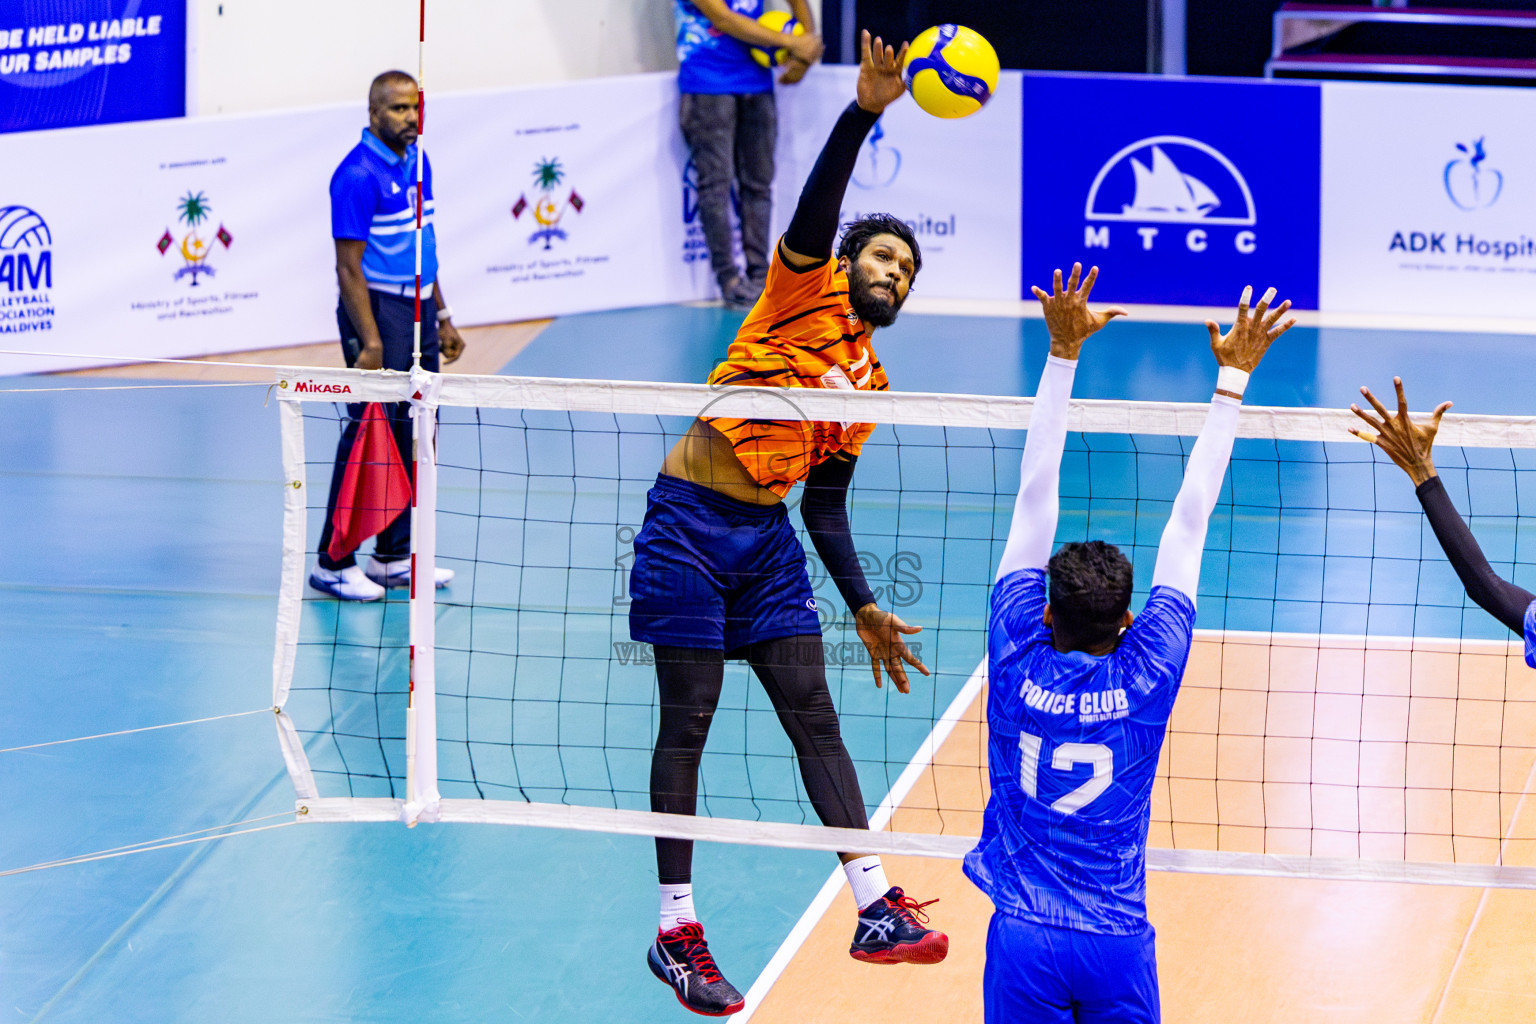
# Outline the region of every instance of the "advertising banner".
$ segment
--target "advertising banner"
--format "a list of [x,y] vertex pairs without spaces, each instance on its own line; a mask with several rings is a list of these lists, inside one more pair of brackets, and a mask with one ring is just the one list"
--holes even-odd
[[[332,169],[358,138],[359,112],[335,109],[258,117],[170,121],[19,135],[5,142],[9,172],[0,183],[0,347],[12,350],[162,357],[278,346],[335,337],[336,291],[327,188]],[[11,372],[90,365],[77,359],[8,356],[4,364]]]
[[[1103,268],[1095,300],[1228,307],[1245,285],[1277,287],[1299,307],[1341,312],[1527,318],[1536,264],[1536,140],[1511,128],[1531,121],[1528,90],[1345,83],[1314,84],[1004,73],[992,103],[969,119],[941,121],[904,99],[891,107],[865,141],[841,210],[843,219],[889,211],[912,225],[926,260],[914,293],[923,298],[1017,301],[1077,259]],[[361,104],[248,116],[165,120],[8,135],[0,190],[0,348],[44,353],[4,359],[7,373],[89,365],[62,353],[133,357],[188,356],[335,339],[336,280],[327,184],[368,121]],[[679,128],[675,75],[657,74],[445,96],[431,102],[425,139],[435,172],[441,281],[460,324],[471,325],[716,297],[698,214],[696,180]],[[832,124],[854,95],[855,69],[817,66],[800,85],[780,88],[773,232],[783,232]]]
[[1299,308],[1317,309],[1320,98],[1317,84],[1118,77],[1027,75],[1023,86],[1023,295],[1031,285],[1048,286],[1053,269],[1077,262],[1100,265],[1103,276],[1095,297],[1104,301],[1223,306],[1232,304],[1245,285],[1275,286]]
[[185,113],[186,71],[186,0],[12,0],[0,5],[0,133],[181,116]]
[[1531,130],[1534,96],[1526,89],[1328,82],[1323,89],[1323,207],[1321,253],[1323,308],[1335,311],[1530,318],[1536,288],[1536,136]]
[[[979,112],[965,119],[945,120],[926,114],[908,96],[890,106],[865,141],[840,214],[844,223],[870,213],[889,212],[910,224],[922,249],[924,267],[912,293],[922,297],[965,299],[1016,299],[1018,295],[1020,240],[1020,156],[1018,131],[1022,97],[1020,72],[1003,72],[992,100]],[[775,236],[786,229],[804,183],[836,119],[854,98],[857,68],[845,66],[817,66],[796,86],[779,88],[779,139],[774,198]]]
[[[45,353],[4,359],[6,373],[79,367],[90,362],[47,353],[143,357],[174,357],[292,345],[336,338],[337,289],[328,192],[330,177],[368,122],[360,105],[264,115],[194,119],[26,134],[7,141],[8,173],[0,184],[0,348]],[[448,95],[431,102],[425,141],[435,174],[436,224],[443,288],[461,324],[502,322],[582,311],[683,301],[715,294],[707,265],[685,260],[684,150],[676,121],[675,75],[657,74],[530,89]]]

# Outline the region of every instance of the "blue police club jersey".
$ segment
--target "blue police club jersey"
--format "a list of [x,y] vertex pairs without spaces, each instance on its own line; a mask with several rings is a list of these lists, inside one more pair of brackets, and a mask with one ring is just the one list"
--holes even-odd
[[1042,618],[1047,599],[1045,570],[1030,569],[1010,574],[994,587],[990,610],[988,719],[991,793],[980,843],[965,857],[965,871],[1001,911],[1044,924],[1106,934],[1135,935],[1146,927],[1145,858],[1152,787],[1165,730],[1190,651],[1195,611],[1191,598],[1172,588],[1157,586],[1113,653],[1103,656],[1057,651]]
[[[677,29],[677,54],[679,62],[679,90],[684,93],[731,94],[771,92],[774,87],[771,72],[754,61],[746,44],[716,29],[706,16],[689,0],[674,0]],[[727,0],[734,13],[756,20],[763,14],[764,0]]]
[[[392,285],[411,284],[415,279],[415,205],[417,145],[411,144],[402,160],[369,130],[364,128],[361,141],[344,158],[330,180],[332,234],[335,239],[367,240],[362,263],[363,274],[370,284]],[[423,166],[422,288],[427,293],[437,276],[432,167],[429,157]]]

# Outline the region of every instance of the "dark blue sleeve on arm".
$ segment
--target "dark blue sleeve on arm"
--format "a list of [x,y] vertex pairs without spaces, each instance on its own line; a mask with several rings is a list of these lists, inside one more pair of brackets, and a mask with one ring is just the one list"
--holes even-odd
[[1456,510],[1437,474],[1416,487],[1416,494],[1445,553],[1473,601],[1517,634],[1523,633],[1524,616],[1533,599],[1530,592],[1498,576],[1491,567],[1467,524]]
[[830,458],[812,468],[806,477],[804,494],[801,506],[802,520],[816,550],[851,610],[855,611],[876,599],[863,573],[851,534],[846,505],[848,488],[851,482],[855,459]]
[[864,110],[855,103],[849,104],[835,125],[802,190],[797,207],[783,239],[784,245],[792,252],[808,257],[831,256],[837,232],[842,202],[863,141],[880,116]]

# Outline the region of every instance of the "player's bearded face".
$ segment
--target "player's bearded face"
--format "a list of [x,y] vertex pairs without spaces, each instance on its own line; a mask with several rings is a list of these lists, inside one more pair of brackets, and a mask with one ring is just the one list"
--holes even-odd
[[904,242],[891,236],[880,236],[868,243],[857,259],[850,261],[848,271],[850,303],[862,321],[872,327],[887,327],[894,323],[910,287],[910,251]]

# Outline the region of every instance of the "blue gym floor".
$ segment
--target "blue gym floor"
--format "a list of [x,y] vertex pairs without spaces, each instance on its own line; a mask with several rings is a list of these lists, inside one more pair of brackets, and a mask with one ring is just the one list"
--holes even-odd
[[[656,914],[652,845],[646,839],[485,826],[336,825],[297,827],[0,878],[0,1011],[15,1021],[659,1021],[687,1016],[643,965]],[[0,535],[11,538],[0,564],[0,650],[9,708],[0,719],[0,748],[264,708],[268,704],[282,505],[277,419],[259,387],[97,392],[54,390],[79,380],[18,378],[0,396]],[[292,795],[268,715],[0,754],[6,808],[0,830],[0,870],[292,811]],[[1536,414],[1536,369],[1518,336],[1296,329],[1279,343],[1248,389],[1250,404],[1348,406],[1362,382],[1383,393],[1399,372],[1417,409],[1453,398],[1459,412]],[[1417,618],[1368,601],[1401,581],[1329,578],[1325,558],[1373,540],[1351,516],[1312,525],[1320,550],[1292,550],[1283,529],[1205,576],[1218,590],[1202,597],[1202,626],[1400,631],[1498,636],[1483,615],[1463,612],[1452,578],[1430,542],[1418,598],[1444,612]],[[670,307],[567,317],[548,328],[506,370],[520,374],[699,381],[723,352],[741,316],[713,309]],[[701,844],[696,851],[696,897],[718,959],[739,988],[750,985],[834,866],[827,854]],[[895,389],[1031,394],[1047,347],[1039,321],[909,315],[876,340]],[[1215,376],[1202,326],[1117,322],[1086,347],[1077,397],[1203,401]],[[1532,568],[1515,523],[1515,488],[1493,483],[1479,534],[1520,579]],[[1363,507],[1413,511],[1409,481],[1392,467],[1360,476],[1345,453],[1336,486],[1376,485]],[[1084,500],[1062,525],[1144,546],[1146,525]],[[946,562],[945,580],[989,579],[988,557],[969,544]],[[1405,519],[1375,543],[1417,553],[1426,533]],[[1283,557],[1317,558],[1314,584]],[[912,695],[926,708],[945,703],[919,680]],[[937,665],[953,681],[975,662]],[[1345,608],[1363,609],[1361,623],[1336,624]]]

